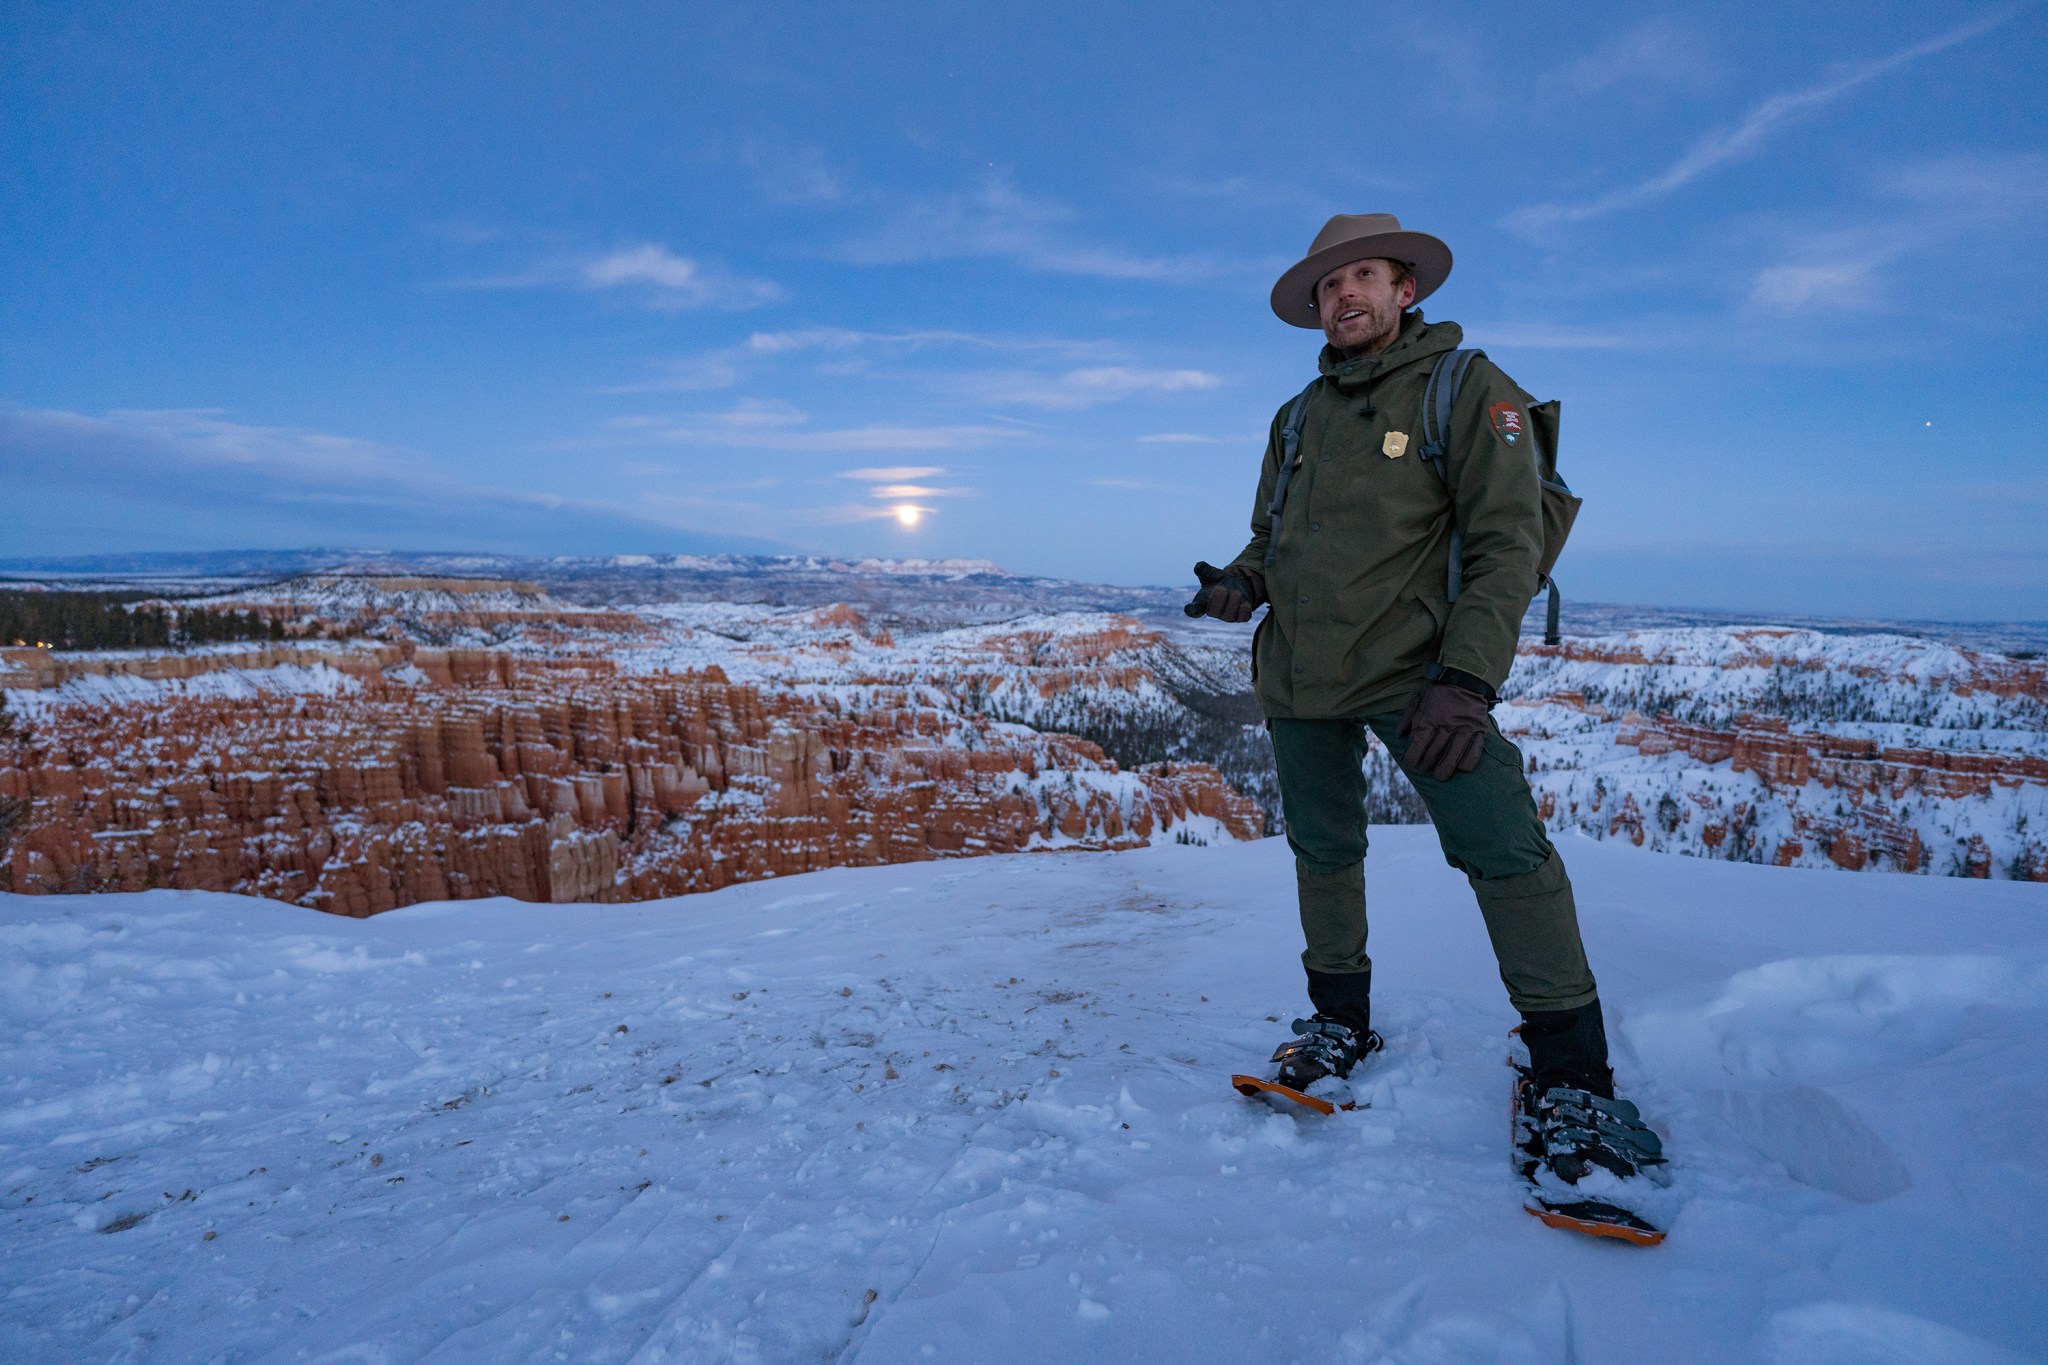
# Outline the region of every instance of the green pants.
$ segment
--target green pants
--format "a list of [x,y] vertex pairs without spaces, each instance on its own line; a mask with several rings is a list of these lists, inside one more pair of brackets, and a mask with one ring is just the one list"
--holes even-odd
[[[1521,1011],[1576,1009],[1596,999],[1596,986],[1584,953],[1570,881],[1536,811],[1519,751],[1490,725],[1479,766],[1441,782],[1426,774],[1406,773],[1430,813],[1448,863],[1466,874],[1478,901],[1510,1000]],[[1301,920],[1307,946],[1302,959],[1312,973],[1370,973],[1363,868],[1367,847],[1364,771],[1368,726],[1398,760],[1409,743],[1396,733],[1398,713],[1361,718],[1270,721],[1288,842],[1295,855]]]

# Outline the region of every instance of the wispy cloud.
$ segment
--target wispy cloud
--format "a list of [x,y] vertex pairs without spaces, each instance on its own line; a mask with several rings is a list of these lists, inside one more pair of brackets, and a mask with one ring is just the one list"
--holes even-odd
[[1468,337],[1484,345],[1526,350],[1572,350],[1611,349],[1639,342],[1641,338],[1633,338],[1611,328],[1588,327],[1565,323],[1523,322],[1479,322],[1466,325],[1465,330]]
[[831,522],[844,523],[895,518],[910,526],[937,510],[923,500],[977,496],[980,490],[965,485],[933,483],[929,480],[948,476],[948,469],[937,466],[858,467],[837,472],[837,478],[869,483],[868,495],[874,502],[866,504],[841,504],[824,513]]
[[[1219,212],[1242,212],[1265,224],[1283,218],[1297,225],[1284,230],[1285,243],[1306,246],[1315,229],[1334,213],[1356,211],[1362,202],[1395,203],[1413,191],[1413,181],[1400,173],[1337,160],[1321,163],[1310,181],[1282,174],[1245,175],[1234,170],[1149,174],[1135,171],[1135,185],[1154,196],[1192,201],[1203,220],[1211,219]],[[1267,255],[1230,258],[1225,273],[1256,279],[1271,279],[1299,258],[1295,252],[1276,250]]]
[[1750,304],[1771,312],[1796,313],[1863,311],[1876,307],[1881,302],[1880,270],[1900,253],[1897,243],[1865,246],[1859,256],[1836,255],[1833,259],[1807,264],[1774,265],[1759,270],[1751,283]]
[[1881,192],[1962,226],[2028,223],[2039,228],[2041,212],[2048,206],[2048,157],[2038,152],[2013,153],[1963,153],[1891,165],[1873,174],[1872,182]]
[[1203,447],[1220,446],[1247,452],[1254,456],[1264,448],[1269,439],[1269,433],[1262,431],[1247,431],[1236,433],[1161,432],[1144,434],[1134,438],[1137,444],[1149,446],[1174,447],[1199,446]]
[[744,398],[722,412],[707,415],[705,421],[722,430],[739,431],[777,430],[802,426],[809,421],[808,415],[788,402],[778,399]]
[[870,497],[896,502],[922,498],[971,496],[978,490],[968,487],[939,485],[911,480],[926,480],[947,475],[947,468],[932,466],[898,466],[878,468],[870,467],[840,471],[836,477],[871,483]]
[[1557,67],[1549,81],[1563,91],[1580,98],[1617,90],[1660,97],[1674,92],[1696,94],[1714,85],[1722,70],[1708,34],[1694,24],[1665,14],[1649,18],[1602,41],[1583,56]]
[[992,173],[967,190],[915,198],[898,206],[879,227],[848,242],[842,254],[855,264],[886,265],[981,257],[1004,259],[1034,271],[1118,280],[1189,281],[1225,274],[1230,267],[1212,257],[1144,255],[1078,241],[1071,230],[1079,215],[1062,201],[1021,192],[1007,176]]
[[608,425],[616,431],[633,433],[637,439],[666,444],[718,447],[809,454],[906,452],[975,449],[1018,436],[1014,428],[977,424],[916,425],[880,424],[838,428],[810,428],[808,415],[775,400],[745,400],[726,411],[682,416],[630,415],[611,419]]
[[896,370],[891,378],[934,387],[978,404],[1069,411],[1142,396],[1166,396],[1216,388],[1221,377],[1195,368],[1120,364],[1124,349],[1109,343],[1052,338],[1015,337],[939,330],[884,332],[837,328],[814,328],[754,334],[740,344],[665,363],[663,374],[653,380],[605,388],[606,393],[690,392],[732,387],[763,366],[784,363],[792,356],[810,356],[831,373],[860,372],[868,356],[899,358],[926,351],[996,352],[1038,364],[1036,368]]
[[161,467],[211,468],[306,485],[329,483],[418,482],[422,474],[416,457],[374,442],[307,429],[240,424],[227,419],[222,409],[114,410],[97,417],[60,410],[7,409],[10,450],[18,443],[57,439],[131,459],[146,448]]
[[807,524],[825,526],[840,526],[887,520],[901,520],[903,508],[908,507],[920,517],[931,514],[938,509],[912,504],[841,503],[833,505],[801,510],[794,514],[795,519]]
[[738,159],[752,174],[761,195],[770,202],[779,205],[837,205],[856,197],[857,192],[850,178],[833,166],[820,149],[779,139],[755,138],[741,146]]
[[[449,474],[421,453],[315,430],[234,422],[217,410],[116,410],[98,416],[68,411],[0,407],[0,482],[25,501],[54,496],[63,505],[133,505],[135,518],[157,522],[173,510],[189,534],[217,523],[246,538],[252,532],[330,540],[338,535],[445,544],[450,533],[448,508],[463,508],[459,540],[474,545],[480,538],[501,542],[615,544],[621,535],[656,530],[697,534],[712,521],[674,517],[647,503],[628,504],[547,489],[519,489]],[[737,538],[720,532],[709,538],[735,544]]]
[[910,484],[889,484],[876,486],[870,490],[871,496],[892,501],[933,497],[966,496],[974,491],[966,488]]
[[1817,84],[1771,96],[1754,106],[1741,118],[1696,140],[1676,161],[1654,176],[1579,204],[1530,205],[1502,220],[1507,227],[1528,231],[1598,218],[1661,198],[1720,168],[1753,157],[1778,133],[1874,81],[1901,70],[1925,58],[1987,34],[2018,15],[2020,7],[2007,7],[1881,58],[1850,67]]
[[645,306],[663,310],[721,309],[744,310],[784,299],[786,291],[771,281],[741,275],[723,267],[677,254],[661,244],[645,242],[625,245],[608,252],[547,260],[516,272],[457,281],[455,287],[484,290],[568,288],[590,291],[619,291],[635,295]]
[[885,483],[928,478],[945,474],[946,468],[934,466],[891,466],[887,467],[865,467],[839,471],[837,478]]
[[1055,338],[1009,336],[945,330],[875,331],[830,327],[754,333],[740,343],[662,362],[656,375],[646,380],[607,387],[599,391],[614,394],[669,392],[701,392],[736,386],[751,372],[789,357],[813,357],[843,373],[849,363],[864,363],[867,357],[896,357],[949,348],[1046,357],[1060,360],[1107,359],[1118,353],[1109,343]]
[[1204,255],[1160,255],[1133,252],[1087,240],[1078,211],[1062,200],[1021,190],[1007,173],[991,171],[960,190],[910,194],[864,181],[834,166],[820,149],[776,139],[757,139],[741,147],[738,159],[751,171],[760,195],[772,204],[824,210],[868,224],[828,254],[858,265],[879,266],[974,258],[1003,259],[1033,271],[1115,280],[1172,282],[1210,278],[1246,268]]
[[[2020,231],[2038,238],[2043,215],[2048,215],[2048,158],[2036,153],[1971,154],[1923,160],[1874,172],[1866,182],[1878,195],[1878,204],[1858,203],[1855,222],[1843,226],[1789,229],[1771,249],[1779,259],[1761,267],[1751,281],[1747,302],[1762,311],[1784,314],[1879,312],[1902,299],[1890,276],[1915,260],[1929,271],[1970,244],[1981,253],[1986,244]],[[1911,290],[1903,298],[1918,299]]]
[[959,392],[977,402],[995,406],[1020,406],[1049,411],[1074,411],[1133,398],[1166,396],[1213,389],[1222,382],[1217,375],[1196,369],[1157,369],[1121,366],[1091,366],[1054,373],[1032,372],[974,372],[955,376],[953,382]]

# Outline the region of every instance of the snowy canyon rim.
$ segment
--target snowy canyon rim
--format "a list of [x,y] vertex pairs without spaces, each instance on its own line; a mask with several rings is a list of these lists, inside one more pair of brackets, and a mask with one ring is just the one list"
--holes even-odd
[[[184,603],[255,622],[263,639],[136,650],[11,650],[7,694],[47,741],[37,763],[0,764],[0,794],[37,803],[9,864],[18,890],[54,891],[168,886],[252,892],[361,915],[421,900],[505,893],[531,900],[637,899],[822,867],[1020,850],[1253,837],[1279,828],[1268,754],[1249,692],[1242,634],[1179,618],[1180,592],[1029,579],[981,562],[650,556],[581,559],[327,554],[174,564]],[[1847,623],[1702,623],[1698,614],[1572,604],[1563,647],[1526,643],[1497,718],[1522,749],[1552,829],[1724,860],[2031,880],[2048,877],[2048,667],[2027,657],[2025,626],[1995,634],[2016,656]],[[1420,818],[1405,782],[1379,751],[1370,772],[1376,822]],[[222,575],[254,567],[312,570],[279,582]],[[118,565],[44,586],[112,585]],[[1994,627],[1955,628],[1977,646]]]

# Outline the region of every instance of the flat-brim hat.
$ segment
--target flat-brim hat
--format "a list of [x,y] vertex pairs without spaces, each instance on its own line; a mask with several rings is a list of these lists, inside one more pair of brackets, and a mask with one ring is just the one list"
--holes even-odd
[[1270,296],[1272,310],[1282,320],[1298,327],[1321,330],[1314,294],[1318,281],[1332,270],[1362,259],[1383,258],[1405,262],[1415,276],[1417,304],[1442,285],[1452,270],[1452,253],[1446,244],[1430,234],[1402,230],[1398,218],[1390,213],[1333,216],[1317,235],[1304,258],[1281,275]]

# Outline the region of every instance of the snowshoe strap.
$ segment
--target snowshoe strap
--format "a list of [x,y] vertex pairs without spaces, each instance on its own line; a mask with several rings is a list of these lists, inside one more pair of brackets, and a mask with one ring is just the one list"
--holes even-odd
[[1639,1109],[1630,1101],[1605,1099],[1578,1088],[1559,1086],[1544,1092],[1536,1102],[1534,1115],[1546,1158],[1569,1156],[1589,1160],[1625,1176],[1666,1163],[1660,1137],[1642,1123]]
[[1300,1056],[1312,1057],[1333,1072],[1349,1057],[1356,1055],[1357,1037],[1353,1030],[1335,1021],[1314,1019],[1295,1019],[1292,1026],[1295,1037],[1281,1044],[1270,1059],[1276,1063]]
[[1362,1039],[1353,1028],[1333,1020],[1317,1018],[1292,1022],[1295,1037],[1281,1044],[1269,1060],[1285,1070],[1299,1070],[1302,1064],[1311,1064],[1323,1073],[1346,1077],[1359,1059],[1381,1048],[1384,1043],[1375,1031],[1367,1030]]

